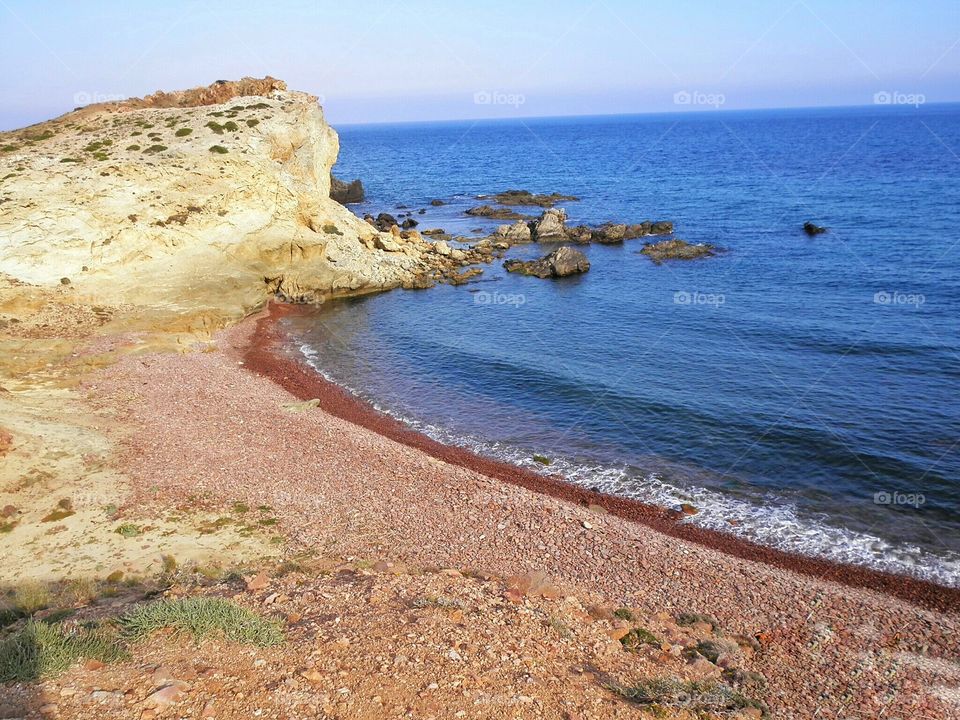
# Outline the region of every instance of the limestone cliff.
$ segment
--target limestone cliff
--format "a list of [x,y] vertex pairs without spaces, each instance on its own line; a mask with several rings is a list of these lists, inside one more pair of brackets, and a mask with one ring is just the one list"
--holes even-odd
[[230,315],[246,312],[277,291],[292,298],[315,298],[385,289],[403,284],[423,272],[422,257],[435,251],[417,235],[402,238],[381,233],[329,198],[331,168],[338,154],[338,136],[327,124],[315,96],[287,90],[282,81],[246,79],[178,93],[157,93],[141,100],[89,106],[30,128],[0,134],[0,273],[31,285],[66,290],[80,302],[192,309],[211,308]]

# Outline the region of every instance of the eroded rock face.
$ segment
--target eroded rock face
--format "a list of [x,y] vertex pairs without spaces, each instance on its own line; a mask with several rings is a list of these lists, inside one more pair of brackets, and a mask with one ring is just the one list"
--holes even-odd
[[537,260],[531,261],[524,261],[516,259],[509,260],[504,263],[505,269],[509,272],[516,272],[541,278],[562,277],[587,272],[590,268],[590,264],[585,255],[580,251],[570,247],[564,246]]
[[61,286],[99,303],[204,307],[234,316],[260,304],[274,292],[287,297],[327,297],[396,287],[424,270],[421,257],[426,248],[421,238],[399,238],[389,251],[377,247],[378,232],[331,198],[331,170],[339,149],[337,134],[328,126],[314,96],[288,91],[281,81],[269,78],[226,83],[175,93],[159,93],[137,101],[90,106],[25,130],[0,133],[0,177],[7,177],[0,189],[0,265],[9,276],[40,286]]

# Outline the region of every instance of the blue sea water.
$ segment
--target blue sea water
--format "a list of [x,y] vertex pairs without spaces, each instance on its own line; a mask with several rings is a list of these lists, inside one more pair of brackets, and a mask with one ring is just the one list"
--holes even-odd
[[[422,229],[436,227],[471,237],[498,224],[463,215],[480,194],[515,188],[576,195],[580,201],[563,203],[572,224],[661,219],[674,220],[677,238],[720,245],[726,252],[707,260],[655,264],[639,253],[643,240],[583,248],[593,266],[585,276],[553,281],[509,275],[495,262],[476,284],[387,294],[331,304],[291,323],[313,363],[329,377],[439,439],[460,444],[592,487],[666,505],[690,502],[701,510],[689,520],[785,549],[960,585],[960,105],[883,107],[356,126],[342,127],[338,176],[363,179],[369,197],[357,214],[411,208]],[[800,228],[806,219],[830,227],[829,233],[809,239]],[[551,248],[528,246],[511,249],[510,256],[536,257]],[[554,460],[548,469],[531,460],[534,452]]]

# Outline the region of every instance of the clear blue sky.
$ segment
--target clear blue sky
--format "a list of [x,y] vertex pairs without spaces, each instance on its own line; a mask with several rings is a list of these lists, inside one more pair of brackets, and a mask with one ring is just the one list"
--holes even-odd
[[[403,120],[671,111],[706,108],[721,95],[724,109],[741,108],[871,104],[875,92],[920,93],[930,102],[960,101],[960,2],[956,0],[629,0],[505,2],[382,1],[114,0],[0,0],[1,129],[14,128],[65,112],[84,100],[144,94],[160,89],[179,89],[242,76],[271,74],[322,97],[330,121],[337,123]],[[687,91],[693,100],[689,107],[678,106],[674,94]]]

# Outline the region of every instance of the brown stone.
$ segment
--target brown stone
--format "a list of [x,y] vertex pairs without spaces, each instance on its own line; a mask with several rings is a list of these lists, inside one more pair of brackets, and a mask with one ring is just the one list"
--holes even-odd
[[262,571],[253,577],[246,579],[246,589],[252,592],[262,590],[269,586],[270,581],[269,577],[266,573]]

